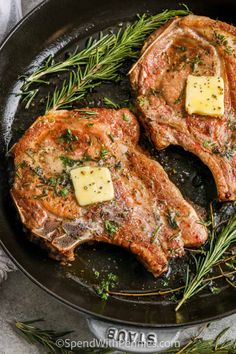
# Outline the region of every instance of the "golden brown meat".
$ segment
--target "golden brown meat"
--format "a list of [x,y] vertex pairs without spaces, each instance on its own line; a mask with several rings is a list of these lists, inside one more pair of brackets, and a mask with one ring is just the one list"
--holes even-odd
[[[180,192],[170,181],[161,166],[153,160],[137,146],[139,135],[139,127],[135,118],[127,109],[115,110],[89,108],[80,110],[52,112],[37,119],[20,140],[13,148],[16,171],[12,194],[24,225],[31,231],[34,241],[38,241],[49,249],[51,255],[55,258],[73,260],[75,246],[90,241],[101,241],[124,247],[138,256],[139,258],[154,275],[158,275],[167,269],[169,258],[184,255],[184,245],[193,246],[201,245],[207,238],[206,228],[198,223],[199,219],[195,211],[183,198]],[[76,200],[69,172],[72,168],[85,165],[94,166],[107,166],[111,172],[116,197],[111,201],[80,207]]]
[[[145,43],[141,57],[131,70],[130,75],[131,84],[137,96],[137,103],[140,114],[140,118],[146,127],[155,146],[159,149],[165,148],[171,144],[180,146],[196,155],[210,168],[215,180],[220,200],[236,200],[236,126],[235,122],[236,96],[236,82],[235,78],[236,66],[236,28],[225,23],[205,17],[191,15],[184,18],[177,18],[153,33]],[[186,80],[189,74],[197,76],[220,76],[224,79],[225,91],[225,97],[224,101],[225,111],[224,115],[220,117],[201,116],[196,114],[188,115],[185,109],[185,94]]]

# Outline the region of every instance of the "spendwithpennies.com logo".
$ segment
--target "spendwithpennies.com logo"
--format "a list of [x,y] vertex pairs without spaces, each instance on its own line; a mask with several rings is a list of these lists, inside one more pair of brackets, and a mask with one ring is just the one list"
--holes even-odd
[[[60,338],[56,340],[56,344],[58,348],[63,348],[73,350],[73,349],[90,348],[121,348],[125,346],[127,349],[127,347],[134,348],[140,348],[155,347],[154,343],[152,341],[148,342],[149,341],[143,342],[131,342],[123,340],[120,340],[119,342],[112,340],[99,340],[95,338],[89,341],[87,341],[73,340],[68,338],[64,339]],[[169,341],[160,341],[156,346],[160,348],[164,348],[167,349],[174,346],[175,348],[179,348],[180,346],[180,342],[178,341],[173,342]]]
[[95,338],[90,341],[83,341],[77,340],[79,341],[68,339],[70,338],[62,339],[64,338],[60,338],[56,340],[56,344],[58,348],[63,348],[73,350],[73,349],[86,348],[108,348],[114,346],[114,341],[106,340],[101,340],[95,339]]

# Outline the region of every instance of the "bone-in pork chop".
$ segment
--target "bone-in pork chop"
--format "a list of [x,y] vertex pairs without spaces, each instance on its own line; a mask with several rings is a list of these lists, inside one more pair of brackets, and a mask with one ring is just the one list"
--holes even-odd
[[[172,257],[184,255],[184,246],[199,246],[207,239],[207,233],[205,227],[199,223],[199,219],[194,209],[185,201],[180,192],[172,183],[161,166],[138,147],[139,127],[135,117],[126,109],[117,110],[107,109],[89,109],[51,112],[37,119],[12,150],[16,171],[12,194],[22,221],[30,232],[33,241],[39,242],[44,248],[48,249],[51,256],[59,260],[73,260],[75,247],[88,241],[100,241],[124,247],[136,255],[156,277],[167,269],[168,260]],[[79,205],[70,176],[70,171],[81,166],[104,167],[109,169],[114,189],[114,199],[84,206]]]
[[[153,33],[145,43],[141,57],[131,70],[130,75],[131,84],[137,96],[137,105],[140,112],[140,117],[156,147],[161,150],[171,144],[178,145],[198,156],[209,168],[214,176],[220,200],[236,200],[236,112],[236,28],[228,24],[205,17],[190,15],[184,18],[175,19]],[[196,114],[188,114],[185,108],[186,82],[189,75],[206,77],[211,76],[221,77],[224,81],[224,115],[216,117]],[[210,99],[214,100],[217,96],[213,95]]]

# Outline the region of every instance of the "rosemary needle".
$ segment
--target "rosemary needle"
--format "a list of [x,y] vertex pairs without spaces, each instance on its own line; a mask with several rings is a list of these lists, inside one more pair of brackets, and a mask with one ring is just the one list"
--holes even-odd
[[236,216],[234,216],[222,230],[217,234],[217,228],[213,228],[210,236],[210,240],[209,249],[205,255],[200,255],[199,257],[195,257],[196,269],[196,274],[191,277],[189,267],[187,270],[186,283],[182,299],[181,299],[176,308],[177,312],[183,304],[189,299],[193,296],[200,292],[208,283],[204,283],[204,278],[217,263],[218,263],[225,252],[236,240]]
[[54,91],[53,95],[48,97],[47,106],[46,110],[66,108],[75,101],[82,98],[88,92],[103,81],[113,81],[119,78],[118,70],[126,59],[131,58],[135,58],[139,55],[138,51],[142,46],[145,39],[149,34],[167,21],[176,16],[183,16],[190,13],[186,6],[182,9],[174,10],[166,10],[161,13],[151,16],[144,15],[140,16],[136,22],[127,26],[124,30],[120,29],[117,34],[101,35],[99,40],[90,39],[86,48],[80,52],[76,52],[64,61],[56,63],[50,57],[43,66],[30,75],[25,81],[21,89],[23,98],[26,103],[26,107],[28,108],[40,89],[36,88],[31,89],[31,85],[36,84],[49,84],[48,75],[71,70],[68,80],[64,80],[62,86]]

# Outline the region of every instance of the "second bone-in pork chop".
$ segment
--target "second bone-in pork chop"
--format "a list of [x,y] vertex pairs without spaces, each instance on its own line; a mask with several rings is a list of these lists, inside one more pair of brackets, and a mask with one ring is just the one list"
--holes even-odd
[[[119,110],[103,109],[81,109],[83,110],[50,112],[45,116],[39,117],[12,149],[16,170],[12,195],[19,212],[21,219],[31,234],[33,239],[48,249],[51,256],[58,259],[73,260],[75,247],[85,242],[100,241],[124,247],[139,257],[139,258],[153,274],[157,276],[167,269],[168,260],[172,257],[184,255],[184,245],[199,246],[207,239],[207,233],[205,227],[199,223],[199,219],[194,209],[185,201],[180,192],[172,183],[161,166],[138,147],[139,127],[135,117],[126,109]],[[72,174],[79,170],[78,183],[86,182],[82,189],[75,192],[71,179]],[[115,194],[110,193],[111,200],[104,194],[105,201],[90,203],[92,199],[97,201],[112,182]],[[102,182],[102,169],[106,169],[105,183],[96,189],[96,180],[90,182],[96,172]],[[89,200],[85,198],[86,193],[90,195]]]
[[[140,113],[140,117],[156,147],[161,150],[171,144],[178,145],[198,156],[209,168],[214,176],[220,200],[236,200],[236,106],[236,28],[228,24],[205,17],[191,15],[184,18],[178,18],[154,32],[145,43],[141,57],[131,70],[130,77],[132,86],[137,96],[137,103]],[[185,108],[186,86],[188,75],[208,77],[212,76],[221,77],[224,81],[224,115],[216,117],[196,114],[188,114]],[[217,97],[213,94],[208,100],[213,100]]]

